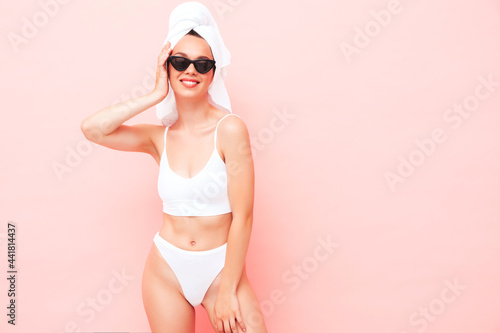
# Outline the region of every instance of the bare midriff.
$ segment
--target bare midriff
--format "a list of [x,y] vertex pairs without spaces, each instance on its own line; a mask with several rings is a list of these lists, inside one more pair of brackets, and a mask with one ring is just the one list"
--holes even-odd
[[227,242],[230,227],[232,219],[232,212],[213,216],[173,216],[163,212],[163,225],[158,234],[170,243],[184,250],[197,251],[203,251],[213,249],[223,245]]

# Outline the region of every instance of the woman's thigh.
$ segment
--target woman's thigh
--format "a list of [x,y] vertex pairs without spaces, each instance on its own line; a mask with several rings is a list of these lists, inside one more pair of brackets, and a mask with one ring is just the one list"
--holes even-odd
[[152,332],[164,333],[194,332],[195,324],[195,310],[183,296],[181,287],[174,273],[153,243],[152,247],[145,264],[142,280],[142,296],[145,309]]
[[[244,269],[242,273],[242,277],[237,289],[237,296],[240,308],[240,311],[247,329],[247,333],[267,333],[267,330],[259,302],[246,274],[246,269]],[[206,294],[202,304],[206,310],[215,332],[214,321],[214,308],[221,277],[220,273],[216,278]]]

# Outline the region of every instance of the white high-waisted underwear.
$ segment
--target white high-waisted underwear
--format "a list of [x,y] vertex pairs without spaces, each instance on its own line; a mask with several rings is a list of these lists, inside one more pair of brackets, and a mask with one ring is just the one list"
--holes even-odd
[[201,304],[208,289],[224,266],[225,262],[227,243],[213,249],[202,251],[190,251],[179,248],[170,243],[160,236],[158,231],[154,237],[154,243],[175,274],[182,288],[186,300],[193,306]]

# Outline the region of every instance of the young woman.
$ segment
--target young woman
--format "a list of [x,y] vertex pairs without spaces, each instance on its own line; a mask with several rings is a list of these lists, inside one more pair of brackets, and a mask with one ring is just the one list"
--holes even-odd
[[[117,150],[149,153],[159,165],[158,191],[163,201],[163,225],[156,235],[144,267],[142,282],[143,302],[152,332],[170,332],[181,333],[194,332],[195,306],[201,304],[206,310],[215,332],[239,332],[258,333],[267,332],[260,305],[246,274],[245,260],[253,222],[254,172],[248,131],[244,122],[237,116],[215,107],[208,102],[208,89],[213,79],[216,66],[210,46],[199,34],[192,30],[179,40],[172,50],[167,42],[158,57],[155,88],[149,94],[105,108],[85,119],[80,126],[84,135],[93,142]],[[178,112],[178,120],[169,127],[146,124],[127,126],[122,123],[157,104],[167,96],[170,82]]]

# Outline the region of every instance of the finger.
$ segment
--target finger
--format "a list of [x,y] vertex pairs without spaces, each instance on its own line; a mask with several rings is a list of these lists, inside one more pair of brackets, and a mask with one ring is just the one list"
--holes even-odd
[[166,53],[167,55],[167,48],[164,47],[164,49],[163,47],[158,57],[160,60]]
[[168,48],[165,56],[166,56],[167,59],[172,52],[173,50],[171,47],[169,48]]
[[236,325],[235,318],[230,318],[229,322],[231,330],[231,332],[237,333],[237,329]]
[[166,54],[168,54],[172,51],[173,47],[172,49],[171,45],[169,41],[165,46],[164,51],[165,49]]
[[240,312],[238,310],[237,314],[236,319],[243,332],[246,332],[247,329],[245,324],[243,320]]
[[160,61],[162,65],[165,64],[169,56],[169,53],[167,52],[163,54],[162,54],[160,58]]
[[165,50],[169,48],[171,44],[170,41],[166,41],[168,42],[164,45],[163,44],[162,50]]
[[227,333],[231,333],[232,332],[231,329],[230,325],[228,320],[227,320],[225,321],[224,322],[224,327],[225,331],[223,332]]
[[164,56],[169,54],[171,50],[170,44],[168,43],[165,45],[164,45],[160,53],[160,58]]
[[215,327],[218,332],[223,332],[223,325],[222,321],[215,308],[215,306],[212,311],[213,311],[213,318]]
[[170,46],[169,48],[165,48],[161,51],[160,56],[160,58],[162,58],[166,56],[168,56],[169,52],[170,54],[171,49]]
[[223,323],[221,319],[217,319],[216,322],[217,322],[216,325],[218,331],[220,332],[224,332],[224,327]]
[[161,54],[159,58],[159,65],[165,67],[166,67],[166,65],[169,55],[171,51],[171,49],[168,50],[170,51]]

